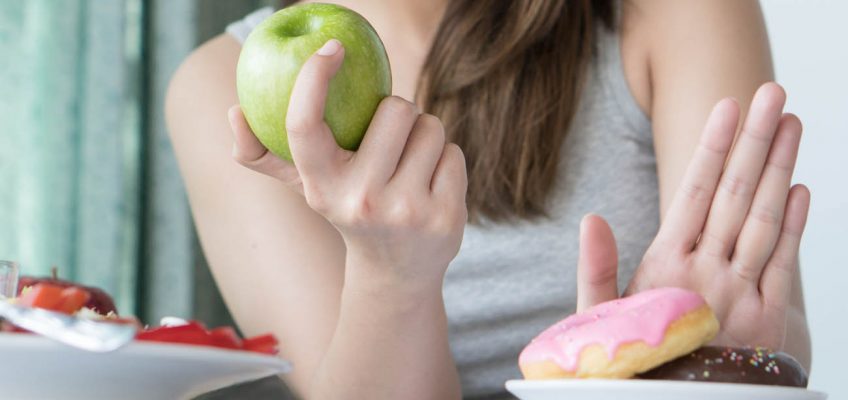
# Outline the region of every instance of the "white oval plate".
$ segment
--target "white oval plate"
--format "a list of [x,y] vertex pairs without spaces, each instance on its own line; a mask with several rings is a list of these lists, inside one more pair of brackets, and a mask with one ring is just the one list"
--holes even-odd
[[509,380],[505,385],[508,390],[522,400],[684,400],[823,400],[827,398],[826,394],[799,388],[743,384],[652,380],[642,380],[636,379],[626,380],[575,379],[571,380]]
[[250,352],[189,345],[143,342],[135,342],[111,353],[94,353],[66,346],[36,335],[3,333],[0,337],[0,399],[122,399],[126,400],[145,399],[189,399],[203,393],[238,383],[287,372],[291,369],[290,364],[280,358]]

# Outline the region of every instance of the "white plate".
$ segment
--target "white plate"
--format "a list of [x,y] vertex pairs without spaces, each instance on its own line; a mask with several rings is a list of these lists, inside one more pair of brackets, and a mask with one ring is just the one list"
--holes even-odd
[[506,389],[523,400],[686,400],[826,400],[827,394],[799,388],[742,384],[651,380],[616,380],[576,379],[574,380],[511,380],[506,382]]
[[199,346],[143,342],[134,342],[112,353],[93,353],[66,346],[35,335],[0,333],[0,399],[68,399],[121,399],[125,400],[146,399],[188,399],[206,392],[235,384],[290,371],[290,363],[275,357],[249,352]]

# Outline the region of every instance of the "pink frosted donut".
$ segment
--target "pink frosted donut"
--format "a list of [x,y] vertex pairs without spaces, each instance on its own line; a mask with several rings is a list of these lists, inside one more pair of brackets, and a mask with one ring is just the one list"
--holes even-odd
[[580,313],[572,315],[545,330],[528,344],[519,356],[519,366],[525,379],[594,378],[628,378],[695,350],[712,339],[718,331],[718,321],[706,302],[699,294],[679,288],[660,288],[639,293],[628,297],[599,304]]

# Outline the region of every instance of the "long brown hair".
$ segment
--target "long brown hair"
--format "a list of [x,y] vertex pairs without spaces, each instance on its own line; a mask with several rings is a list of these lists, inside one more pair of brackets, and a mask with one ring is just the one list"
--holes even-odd
[[494,221],[543,216],[558,168],[560,149],[578,104],[587,66],[593,55],[596,33],[600,26],[613,30],[614,12],[613,0],[450,0],[421,73],[417,96],[427,111],[441,118],[449,140],[459,145],[466,156],[469,182],[467,200],[470,220],[478,220],[482,215]]

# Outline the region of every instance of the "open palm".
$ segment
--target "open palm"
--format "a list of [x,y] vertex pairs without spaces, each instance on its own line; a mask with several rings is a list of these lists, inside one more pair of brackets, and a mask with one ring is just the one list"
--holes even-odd
[[[762,346],[778,349],[783,348],[791,289],[798,266],[798,250],[809,206],[809,191],[802,185],[790,186],[800,140],[801,124],[796,116],[782,113],[786,95],[780,86],[769,83],[762,86],[755,96],[739,138],[734,147],[733,142],[739,117],[739,106],[730,99],[719,102],[708,119],[701,140],[658,233],[625,291],[625,295],[657,287],[672,286],[687,288],[703,295],[715,312],[722,327],[715,344],[739,346]],[[578,268],[578,309],[619,296],[614,281],[616,266],[615,242],[608,225],[599,217],[590,216],[582,223],[580,264]]]

